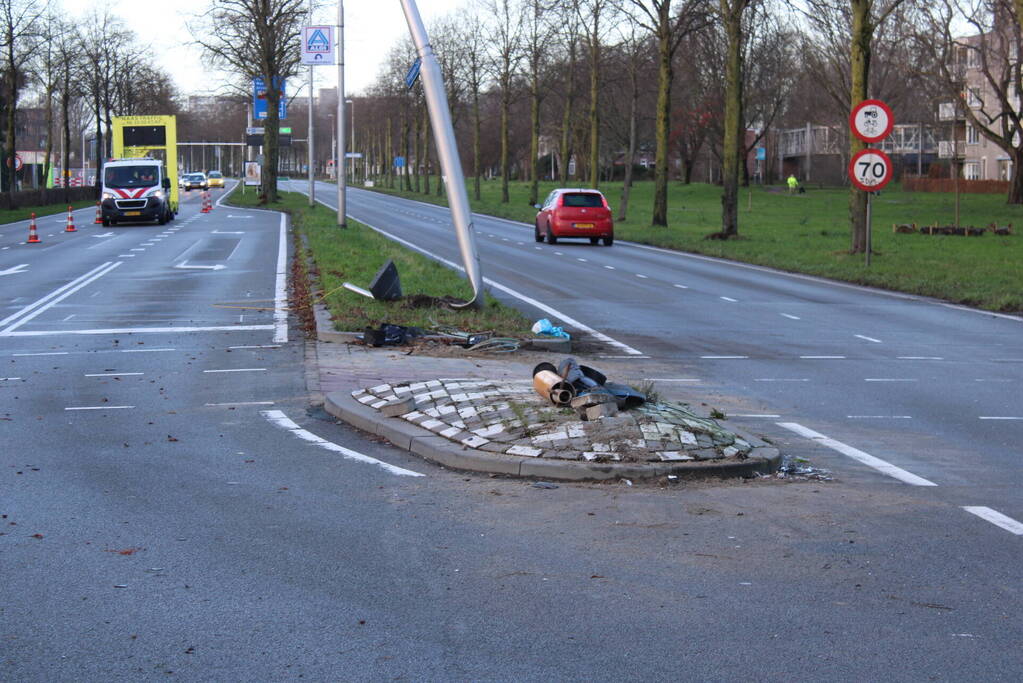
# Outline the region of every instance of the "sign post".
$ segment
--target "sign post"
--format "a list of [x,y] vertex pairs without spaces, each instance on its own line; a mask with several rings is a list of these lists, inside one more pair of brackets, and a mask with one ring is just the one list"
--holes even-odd
[[[873,194],[886,186],[891,179],[893,172],[892,160],[881,150],[868,147],[854,155],[849,164],[848,175],[854,186],[867,193],[866,214],[866,232],[865,265],[869,266],[872,248],[871,241],[872,216],[871,211],[871,198]],[[874,99],[869,99],[861,102],[852,109],[849,118],[851,132],[859,139],[868,145],[882,141],[891,133],[894,125],[894,117],[891,109],[884,102]]]

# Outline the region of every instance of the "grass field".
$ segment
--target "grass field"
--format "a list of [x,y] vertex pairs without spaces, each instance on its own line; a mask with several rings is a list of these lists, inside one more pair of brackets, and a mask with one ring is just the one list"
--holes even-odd
[[[741,188],[739,240],[706,240],[707,235],[720,230],[720,188],[710,184],[669,185],[669,227],[651,227],[653,182],[640,182],[632,188],[627,221],[616,223],[616,238],[719,257],[904,292],[930,296],[995,311],[1023,312],[1023,207],[1006,205],[1004,195],[960,195],[961,225],[1013,224],[1013,235],[1001,238],[990,233],[977,237],[893,234],[892,223],[905,223],[951,225],[954,220],[954,195],[904,192],[894,183],[873,199],[873,254],[868,268],[863,255],[849,255],[848,190],[809,187],[805,194],[789,195],[779,187]],[[500,203],[500,180],[484,181],[481,201],[471,201],[476,212],[532,223],[537,210],[528,204],[528,186],[524,183],[511,183],[509,204]],[[446,205],[445,197],[389,190],[378,185],[375,190]],[[622,183],[607,183],[600,186],[617,214]],[[541,183],[540,200],[558,184]]]
[[[32,213],[36,214],[37,218],[62,213],[66,213],[68,205],[72,206],[75,210],[90,206],[95,207],[95,201],[80,201],[67,204],[54,204],[43,206],[33,206],[15,209],[14,210],[0,209],[0,224],[5,224],[29,219]],[[80,222],[80,219],[76,219],[76,223]],[[88,222],[92,222],[91,217]]]
[[[488,331],[497,336],[529,337],[532,322],[516,311],[487,296],[483,310],[453,310],[428,298],[453,297],[468,301],[473,293],[469,283],[456,272],[381,236],[358,222],[349,219],[346,231],[336,226],[336,212],[320,205],[310,208],[306,196],[295,193],[282,193],[280,202],[263,208],[290,213],[294,229],[306,239],[296,245],[299,258],[304,257],[306,247],[314,260],[319,288],[339,330],[358,331],[385,323],[416,327],[435,332],[457,331],[475,334]],[[404,297],[400,301],[384,302],[366,297],[343,287],[344,281],[368,290],[375,274],[391,258],[397,267]],[[232,194],[230,203],[240,206],[256,207],[256,193]]]

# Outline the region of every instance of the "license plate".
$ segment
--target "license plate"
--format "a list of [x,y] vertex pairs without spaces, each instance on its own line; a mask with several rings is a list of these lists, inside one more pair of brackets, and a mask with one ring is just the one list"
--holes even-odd
[[127,211],[123,213],[126,216],[140,216],[142,212],[140,211]]
[[579,228],[593,228],[595,224],[589,223],[576,223],[575,222],[574,227]]

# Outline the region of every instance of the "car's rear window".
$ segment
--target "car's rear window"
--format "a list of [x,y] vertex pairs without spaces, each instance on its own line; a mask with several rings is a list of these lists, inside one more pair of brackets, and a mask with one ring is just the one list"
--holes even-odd
[[563,206],[570,207],[603,207],[602,196],[592,193],[572,193],[570,194],[565,194],[562,202]]

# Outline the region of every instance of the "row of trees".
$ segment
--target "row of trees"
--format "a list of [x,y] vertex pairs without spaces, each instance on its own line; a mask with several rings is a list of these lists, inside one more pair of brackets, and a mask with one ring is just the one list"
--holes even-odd
[[[3,133],[0,149],[5,177],[13,179],[14,160],[18,145],[18,111],[27,107],[43,109],[45,121],[45,155],[44,178],[50,174],[50,161],[57,146],[64,151],[60,167],[69,169],[73,133],[94,125],[96,142],[96,166],[110,149],[104,133],[110,130],[112,117],[118,115],[164,114],[177,112],[176,94],[171,78],[155,64],[147,49],[125,25],[107,9],[97,9],[78,22],[69,19],[61,9],[39,0],[0,0],[0,115],[3,121]],[[6,204],[12,207],[13,193],[7,192]],[[4,188],[13,188],[13,182],[4,181]]]
[[[1019,26],[1012,0],[592,0],[475,0],[430,27],[431,42],[442,63],[456,127],[468,144],[462,145],[477,197],[481,176],[498,175],[504,201],[508,201],[507,183],[515,176],[529,180],[535,204],[539,179],[545,175],[568,181],[569,160],[576,160],[577,175],[594,188],[616,167],[624,169],[626,184],[619,204],[622,215],[627,207],[630,176],[638,154],[653,155],[653,225],[667,225],[667,182],[675,178],[689,183],[697,159],[712,159],[722,186],[721,239],[738,235],[738,187],[747,181],[752,149],[765,143],[773,129],[813,122],[844,128],[851,107],[871,96],[891,103],[899,121],[933,123],[938,103],[960,100],[972,124],[1023,168],[1020,120]],[[431,168],[424,100],[418,89],[406,90],[403,77],[416,55],[409,40],[396,45],[361,106],[360,139],[373,141],[385,168],[393,156],[403,156],[425,169]],[[965,61],[955,50],[976,52],[971,64],[984,64],[985,88],[991,92],[981,109],[966,107]],[[866,194],[850,189],[851,252],[864,251]],[[1009,202],[1023,202],[1023,174],[1015,173]],[[855,154],[864,145],[851,137],[847,154]],[[983,38],[963,40],[957,30]]]

